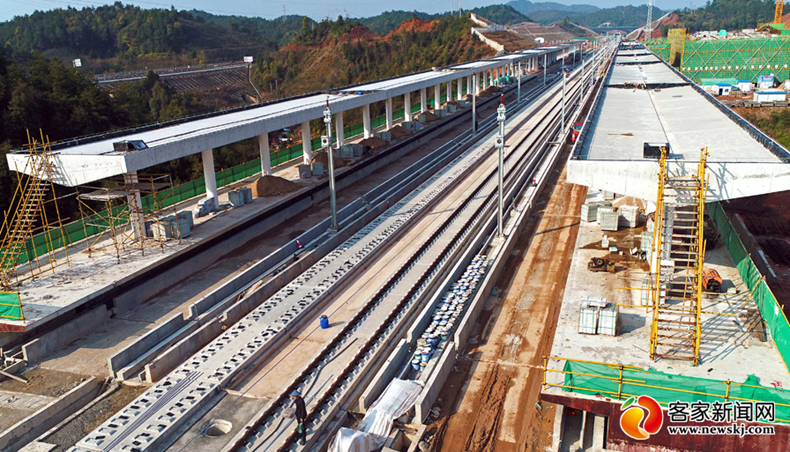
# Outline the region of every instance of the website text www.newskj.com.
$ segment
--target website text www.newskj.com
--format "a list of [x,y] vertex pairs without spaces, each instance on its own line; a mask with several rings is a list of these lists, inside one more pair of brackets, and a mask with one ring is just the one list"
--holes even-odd
[[763,426],[759,425],[748,426],[744,424],[735,423],[724,426],[666,426],[671,435],[737,435],[741,437],[748,435],[775,435],[774,426],[767,425]]

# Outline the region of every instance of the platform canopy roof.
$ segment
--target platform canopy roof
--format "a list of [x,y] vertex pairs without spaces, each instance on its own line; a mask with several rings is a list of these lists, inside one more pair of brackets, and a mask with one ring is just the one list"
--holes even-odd
[[645,146],[663,146],[669,149],[670,171],[696,173],[701,149],[708,148],[709,200],[722,200],[779,191],[790,190],[790,152],[725,106],[682,74],[663,62],[646,64],[610,65],[604,86],[596,98],[578,139],[568,166],[568,181],[586,186],[649,200],[656,200],[658,187],[658,161],[654,158],[645,157]]
[[[455,80],[482,71],[501,66],[511,61],[525,60],[546,54],[575,49],[581,44],[573,42],[549,47],[542,47],[525,52],[432,70],[315,94],[183,120],[161,125],[139,128],[108,135],[75,139],[54,146],[55,183],[67,186],[76,186],[148,168],[152,166],[212,149],[322,117],[328,100],[332,113],[338,113],[396,96]],[[10,169],[27,173],[28,154],[25,150],[6,154]],[[116,149],[114,144],[127,141],[143,142],[138,148]]]

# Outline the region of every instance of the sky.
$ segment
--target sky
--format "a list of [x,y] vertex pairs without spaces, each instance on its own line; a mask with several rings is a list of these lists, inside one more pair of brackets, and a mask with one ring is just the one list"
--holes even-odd
[[[415,10],[431,13],[445,12],[452,8],[457,9],[459,1],[464,9],[493,4],[506,3],[510,0],[493,1],[489,0],[454,0],[427,3],[423,0],[400,0],[396,2],[385,1],[353,0],[239,0],[230,1],[210,0],[148,0],[144,1],[126,0],[124,3],[137,5],[144,8],[168,8],[172,5],[180,10],[198,9],[221,15],[232,15],[255,16],[271,19],[286,14],[306,15],[316,20],[341,15],[352,17],[370,17],[394,9],[410,11]],[[78,9],[89,6],[99,6],[112,3],[112,1],[89,0],[0,0],[0,21],[7,21],[18,15],[29,14],[36,10],[47,10],[71,6]],[[619,0],[555,0],[556,2],[566,4],[590,4],[603,8],[627,4],[643,4],[647,1]],[[653,3],[659,8],[667,10],[685,7],[691,7],[702,4],[703,0],[657,0]]]

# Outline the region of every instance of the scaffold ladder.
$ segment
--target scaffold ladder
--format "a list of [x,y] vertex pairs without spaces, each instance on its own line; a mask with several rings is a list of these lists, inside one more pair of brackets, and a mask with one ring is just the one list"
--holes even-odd
[[[16,169],[17,187],[5,215],[0,235],[0,274],[2,287],[7,291],[16,283],[26,278],[20,277],[17,267],[26,253],[32,253],[27,256],[28,270],[31,277],[45,270],[54,269],[57,265],[50,232],[53,227],[63,227],[56,201],[53,202],[56,219],[51,223],[47,217],[46,203],[55,199],[54,188],[52,184],[53,171],[51,146],[48,140],[42,135],[40,143],[28,136],[29,157],[22,172]],[[41,258],[35,251],[35,244],[28,245],[37,231],[43,231],[47,244],[47,256]]]
[[662,148],[660,161],[659,182],[653,246],[651,255],[655,257],[655,282],[651,288],[652,300],[652,321],[650,345],[651,359],[667,358],[691,360],[695,365],[699,364],[700,356],[702,281],[705,246],[703,237],[704,229],[704,211],[708,180],[706,174],[707,148],[701,150],[700,160],[696,174],[683,174],[682,167],[678,166],[677,174],[673,174],[668,167],[667,150]]

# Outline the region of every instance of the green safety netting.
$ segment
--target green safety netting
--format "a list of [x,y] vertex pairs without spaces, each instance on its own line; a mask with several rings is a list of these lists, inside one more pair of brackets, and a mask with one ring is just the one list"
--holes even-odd
[[714,220],[721,235],[721,239],[732,257],[742,279],[750,291],[754,291],[752,297],[756,303],[765,322],[766,330],[775,344],[785,364],[790,360],[790,324],[771,290],[749,256],[743,244],[733,228],[725,212],[719,203],[712,203],[706,206],[708,213]]
[[623,400],[633,396],[646,395],[665,405],[677,401],[690,403],[699,401],[711,403],[715,401],[738,401],[775,402],[775,420],[790,423],[790,391],[762,386],[757,378],[751,375],[742,383],[731,382],[674,375],[654,370],[645,370],[627,366],[622,369],[618,365],[567,360],[564,365],[563,370],[565,376],[563,391],[592,395],[599,394],[606,397]]
[[[780,36],[739,39],[700,40],[698,41],[686,40],[683,46],[680,70],[697,84],[701,78],[732,78],[757,82],[759,75],[769,75],[786,69],[790,63],[790,36],[784,34]],[[651,50],[667,62],[670,56],[670,44],[666,39],[654,39],[645,41],[645,46]]]
[[0,292],[0,318],[10,320],[24,320],[20,299],[18,293]]

